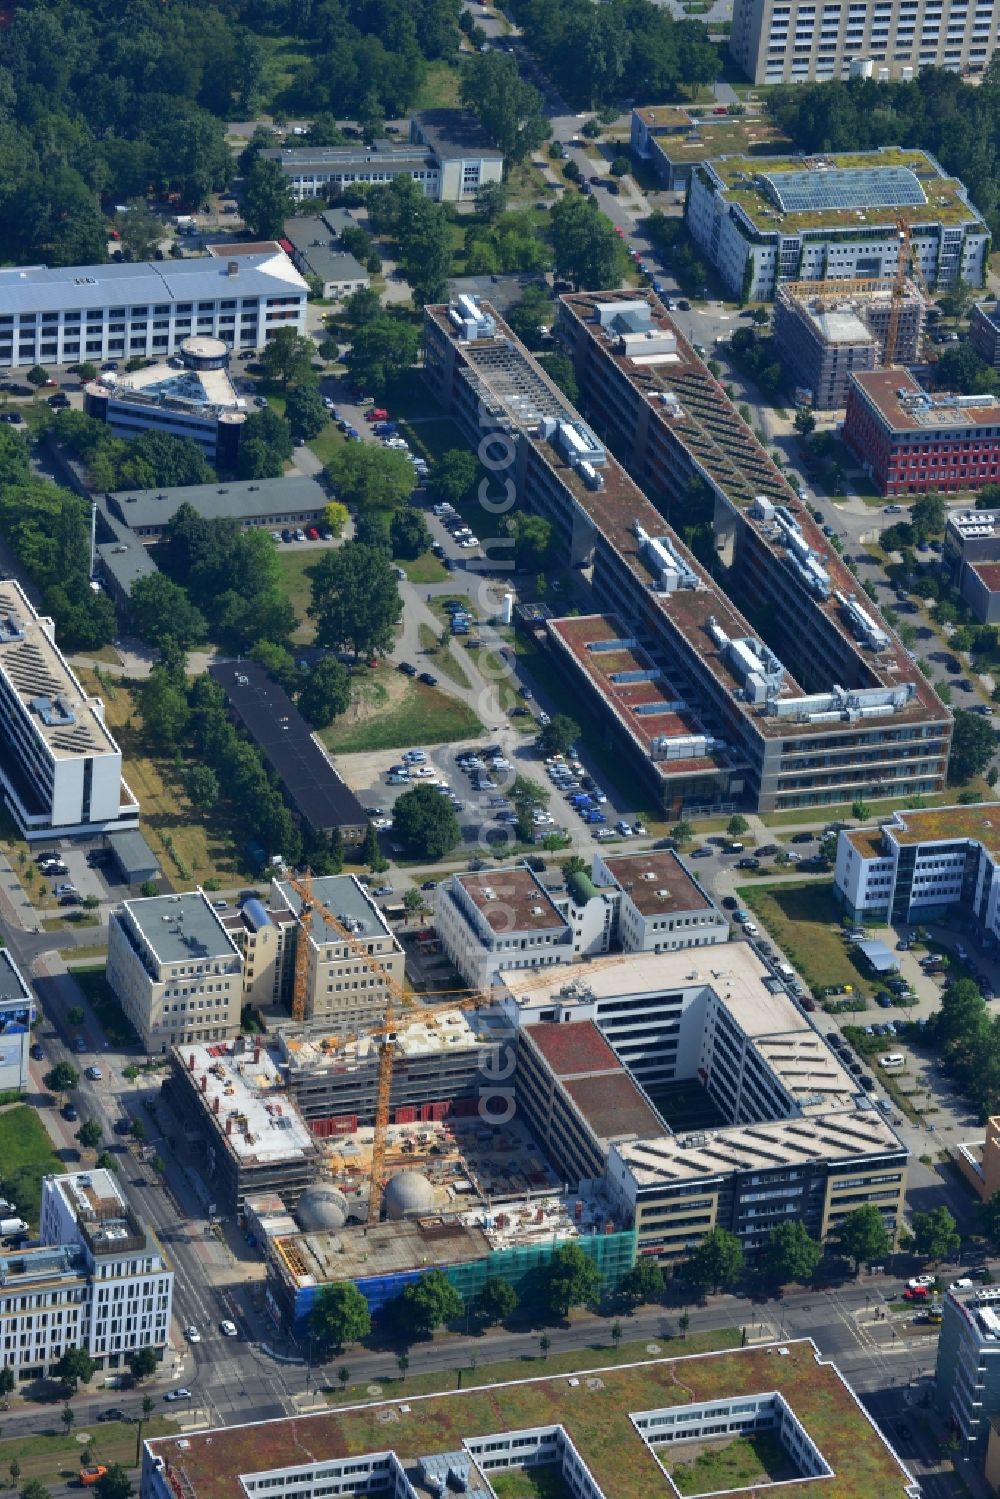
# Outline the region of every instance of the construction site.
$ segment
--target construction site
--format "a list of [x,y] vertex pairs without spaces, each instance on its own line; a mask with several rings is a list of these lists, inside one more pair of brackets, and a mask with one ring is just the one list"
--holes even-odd
[[928,301],[915,281],[905,275],[897,280],[881,279],[786,283],[777,288],[773,328],[776,351],[795,384],[798,402],[819,410],[844,409],[851,374],[895,363],[908,364],[920,359]]

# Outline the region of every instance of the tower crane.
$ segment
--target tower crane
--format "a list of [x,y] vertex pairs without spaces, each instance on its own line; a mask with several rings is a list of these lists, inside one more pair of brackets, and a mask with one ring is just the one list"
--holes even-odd
[[892,283],[890,311],[884,348],[883,361],[886,368],[891,367],[895,359],[907,273],[911,256],[911,237],[909,223],[900,217],[897,221],[897,229],[899,237],[899,247],[896,271]]

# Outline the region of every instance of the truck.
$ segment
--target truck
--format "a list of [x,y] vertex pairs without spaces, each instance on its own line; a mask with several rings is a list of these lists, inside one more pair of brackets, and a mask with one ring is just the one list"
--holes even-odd
[[28,1232],[28,1225],[26,1221],[18,1217],[0,1218],[0,1237],[7,1238]]

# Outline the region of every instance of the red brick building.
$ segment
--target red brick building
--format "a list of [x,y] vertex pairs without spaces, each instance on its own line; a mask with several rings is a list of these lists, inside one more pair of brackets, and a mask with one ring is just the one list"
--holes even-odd
[[852,374],[849,385],[844,430],[845,439],[883,495],[976,489],[985,484],[1000,482],[1000,401],[989,395],[968,396],[925,392],[907,371],[891,368]]

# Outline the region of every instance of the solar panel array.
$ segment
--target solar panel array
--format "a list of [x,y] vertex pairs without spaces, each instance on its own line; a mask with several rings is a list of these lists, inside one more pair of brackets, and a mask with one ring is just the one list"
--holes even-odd
[[926,196],[914,172],[908,168],[883,166],[859,168],[798,170],[785,173],[764,174],[761,180],[780,210],[791,213],[815,211],[920,206],[927,202]]

